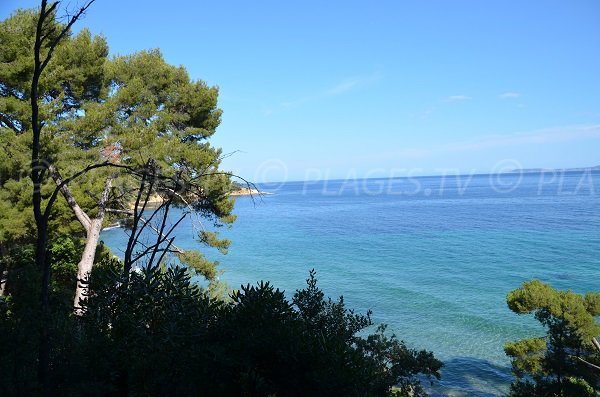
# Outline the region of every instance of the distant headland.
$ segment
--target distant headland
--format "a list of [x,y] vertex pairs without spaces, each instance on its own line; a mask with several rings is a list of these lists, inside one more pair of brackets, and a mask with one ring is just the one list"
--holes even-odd
[[267,195],[274,194],[271,192],[266,192],[260,191],[255,188],[251,188],[243,187],[236,190],[231,191],[229,194],[231,196],[242,196],[263,195]]
[[566,168],[528,168],[514,169],[507,172],[509,173],[530,173],[553,172],[571,172],[594,171],[600,171],[600,165],[596,166],[588,167]]

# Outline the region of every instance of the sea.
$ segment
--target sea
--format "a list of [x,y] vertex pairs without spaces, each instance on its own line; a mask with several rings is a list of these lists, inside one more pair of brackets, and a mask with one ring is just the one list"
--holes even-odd
[[[506,393],[512,380],[509,361],[502,350],[505,342],[543,335],[544,330],[531,315],[517,315],[507,308],[506,295],[527,280],[538,279],[560,289],[570,289],[577,292],[600,291],[600,172],[592,170],[521,172],[484,175],[446,175],[423,177],[330,180],[260,184],[259,189],[273,194],[236,198],[237,220],[232,227],[220,227],[221,235],[233,241],[226,256],[201,246],[195,234],[199,227],[211,228],[211,223],[194,214],[178,226],[174,243],[185,249],[201,249],[209,258],[220,260],[221,278],[232,288],[267,280],[290,295],[303,287],[311,269],[316,269],[319,287],[333,299],[343,295],[347,307],[363,313],[372,309],[374,323],[388,323],[388,329],[413,348],[430,350],[445,363],[441,379],[428,389],[433,396],[500,396]],[[126,233],[122,228],[104,231],[101,239],[118,255],[122,255],[126,242]]]

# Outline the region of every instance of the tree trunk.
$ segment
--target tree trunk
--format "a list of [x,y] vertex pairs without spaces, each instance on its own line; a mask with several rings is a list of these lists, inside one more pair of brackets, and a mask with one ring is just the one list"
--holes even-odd
[[103,214],[101,218],[96,217],[91,222],[91,226],[86,237],[86,242],[80,262],[78,263],[77,284],[74,302],[75,313],[78,315],[83,314],[80,306],[80,300],[84,298],[87,291],[87,284],[82,283],[82,281],[87,280],[91,273],[94,261],[96,249],[97,247],[104,218]]
[[[81,299],[85,298],[87,291],[87,284],[81,282],[88,279],[91,273],[94,261],[96,249],[98,244],[102,227],[106,212],[106,207],[108,200],[113,178],[109,177],[107,181],[98,203],[98,207],[96,216],[90,220],[90,225],[87,230],[85,247],[80,261],[78,265],[77,283],[74,301],[75,314],[80,315],[82,311],[80,304]],[[75,201],[66,197],[70,204]],[[64,195],[71,192],[63,191]],[[75,210],[72,205],[70,207]],[[87,226],[82,223],[84,227]]]
[[[47,165],[40,156],[42,147],[41,140],[41,135],[44,124],[40,119],[38,102],[40,98],[39,79],[50,61],[55,48],[70,30],[73,25],[93,2],[95,0],[90,0],[73,15],[69,16],[67,22],[53,40],[48,39],[48,33],[44,33],[44,25],[48,18],[54,18],[53,13],[60,2],[54,1],[47,10],[47,0],[42,0],[36,27],[34,50],[33,74],[31,84],[30,102],[31,108],[32,142],[31,151],[32,167],[30,176],[33,184],[32,206],[37,229],[36,250],[36,265],[42,272],[41,301],[40,344],[38,352],[38,380],[42,388],[41,395],[49,395],[50,349],[51,340],[48,327],[50,315],[50,291],[51,259],[48,247],[48,224],[55,196],[48,201],[46,208],[42,211],[42,196],[41,192]],[[42,49],[46,45],[47,49],[42,57]]]
[[51,268],[51,263],[47,246],[47,236],[48,232],[47,227],[48,222],[45,220],[42,222],[38,222],[37,238],[36,243],[36,263],[41,265],[41,292],[40,296],[41,300],[40,325],[40,342],[38,354],[38,380],[42,388],[42,395],[48,395],[50,364],[50,333],[49,329],[50,311],[49,303]]
[[86,231],[86,241],[84,250],[78,266],[77,282],[74,301],[75,315],[83,314],[80,305],[80,300],[85,297],[87,286],[83,283],[89,276],[92,270],[97,246],[105,217],[110,190],[112,187],[113,176],[108,177],[97,206],[97,214],[93,219],[88,216],[78,204],[67,184],[64,183],[60,174],[54,165],[49,165],[48,169],[51,176],[57,186],[61,186],[60,191],[80,223]]
[[5,266],[0,265],[0,267],[2,267],[0,270],[0,297],[4,296],[5,294],[6,283],[7,281],[8,276],[8,272],[4,267]]
[[[4,259],[0,258],[0,297],[4,296],[5,294],[6,285],[8,277],[8,269]],[[7,255],[7,254],[4,246],[0,244],[0,256],[6,259]]]
[[54,181],[57,186],[61,186],[60,191],[80,223],[88,233],[91,227],[91,221],[89,217],[78,204],[75,198],[71,192],[68,185],[64,183],[64,182],[60,174],[54,165],[48,165],[48,170],[49,174]]

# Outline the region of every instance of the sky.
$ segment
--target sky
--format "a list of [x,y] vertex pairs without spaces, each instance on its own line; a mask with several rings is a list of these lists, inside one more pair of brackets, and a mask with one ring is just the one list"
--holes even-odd
[[[126,54],[159,47],[169,63],[185,66],[192,77],[220,87],[219,105],[224,111],[221,125],[211,142],[231,155],[223,161],[223,167],[255,182],[352,178],[504,171],[516,168],[563,168],[600,165],[600,2],[596,0],[500,0],[311,1],[132,1],[96,0],[78,26],[106,36],[112,54]],[[15,8],[37,6],[37,0],[0,0],[0,18],[5,19]],[[76,0],[62,3],[76,5]]]

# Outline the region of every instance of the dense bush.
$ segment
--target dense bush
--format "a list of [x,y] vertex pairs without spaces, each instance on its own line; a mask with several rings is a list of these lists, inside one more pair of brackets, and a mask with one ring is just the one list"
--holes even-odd
[[[283,292],[266,283],[244,286],[227,301],[214,299],[192,282],[187,271],[178,267],[164,269],[153,267],[134,272],[128,280],[122,278],[119,269],[112,263],[99,266],[91,281],[91,295],[85,303],[85,315],[80,318],[63,313],[52,321],[52,393],[63,395],[135,395],[156,396],[166,395],[241,396],[353,396],[424,395],[418,380],[437,377],[442,364],[428,352],[411,350],[393,336],[386,336],[383,325],[372,335],[362,337],[358,334],[371,324],[370,315],[356,314],[346,308],[342,298],[337,301],[326,299],[316,283],[315,273],[311,272],[307,287],[288,300]],[[3,303],[1,322],[2,354],[11,346],[20,350],[0,358],[2,375],[0,395],[37,394],[35,378],[35,332],[28,332],[16,320],[19,316],[7,312],[9,304]]]

